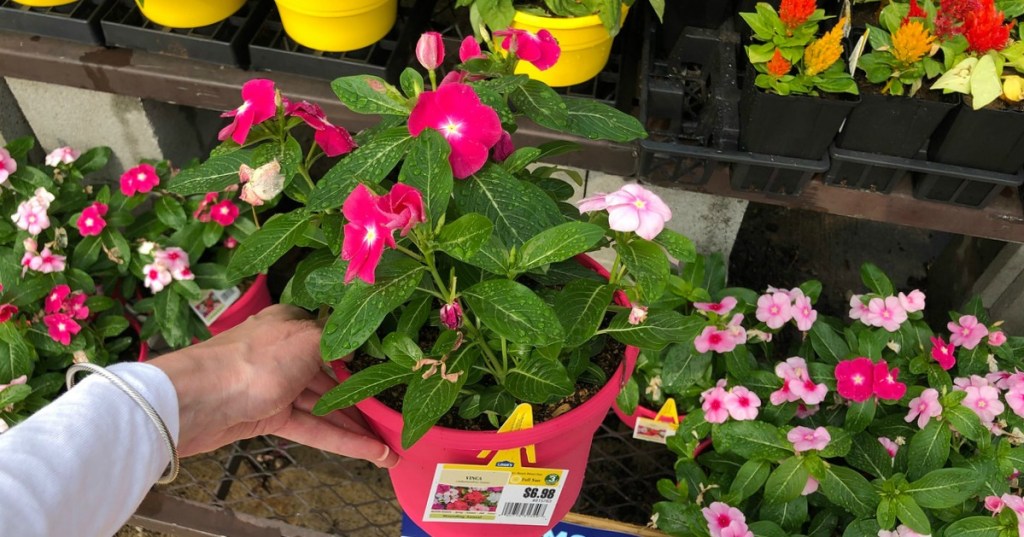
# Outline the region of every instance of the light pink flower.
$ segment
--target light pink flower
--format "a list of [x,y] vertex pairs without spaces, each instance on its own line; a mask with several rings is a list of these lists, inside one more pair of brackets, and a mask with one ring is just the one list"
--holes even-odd
[[954,390],[963,390],[969,387],[985,387],[991,385],[990,381],[985,377],[977,375],[972,375],[968,378],[958,377],[953,380],[954,384]]
[[0,184],[6,183],[10,175],[14,173],[17,169],[17,162],[13,159],[8,151],[4,148],[0,147]]
[[120,177],[120,187],[122,194],[129,197],[133,196],[137,193],[149,193],[158,185],[160,181],[155,167],[149,164],[143,163],[124,172]]
[[874,365],[870,359],[861,357],[855,359],[842,361],[835,367],[835,376],[837,380],[837,390],[840,395],[855,402],[864,402],[873,395],[873,383]]
[[108,205],[99,202],[95,202],[83,210],[76,222],[76,226],[82,236],[98,236],[106,226],[106,221],[102,218],[108,213]]
[[49,336],[54,340],[66,346],[70,345],[72,336],[79,333],[81,329],[80,325],[68,315],[61,313],[57,313],[44,316],[43,322],[47,327]]
[[900,292],[897,296],[899,302],[902,308],[908,313],[912,313],[924,310],[925,308],[925,294],[919,290],[915,289],[911,293],[907,294]]
[[940,337],[931,337],[932,346],[931,353],[932,358],[936,360],[942,369],[948,371],[956,364],[955,351],[956,346],[952,343],[946,344],[944,340]]
[[45,158],[45,163],[47,166],[56,167],[61,164],[69,164],[74,162],[80,155],[81,153],[68,146],[64,146],[53,150]]
[[185,265],[187,266],[182,266],[171,268],[171,274],[173,279],[181,281],[184,280],[194,280],[194,275],[191,271],[189,266]]
[[[40,253],[31,257],[27,264],[28,268],[41,273],[50,273],[63,272],[66,267],[66,258],[65,256],[52,253],[49,247],[45,247]],[[30,255],[27,251],[22,261],[23,266],[26,266],[26,260]]]
[[[873,298],[869,301],[868,308],[867,323],[871,326],[881,327],[890,332],[895,332],[899,330],[899,326],[908,318],[907,313],[902,307],[898,298],[890,296],[884,299],[880,298]],[[862,322],[866,319],[862,318]]]
[[750,533],[745,522],[745,517],[741,511],[722,502],[713,502],[706,508],[702,509],[702,514],[707,522],[711,537],[743,537]]
[[1008,494],[1003,494],[1000,498],[1005,506],[1009,508],[1019,515],[1024,514],[1024,497]]
[[459,54],[460,60],[463,63],[473,59],[483,58],[487,57],[483,53],[479,43],[476,40],[474,36],[467,36],[460,44]]
[[154,258],[156,262],[162,265],[170,271],[179,271],[190,266],[189,256],[183,249],[176,247],[168,247],[154,252]]
[[1003,393],[1007,403],[1015,414],[1020,417],[1024,417],[1024,385],[1018,384],[1014,384],[1007,392]]
[[1000,390],[1006,390],[1010,388],[1012,375],[1008,372],[1004,371],[995,371],[997,372],[990,373],[985,376],[986,380],[993,386],[994,386]]
[[21,385],[27,384],[28,379],[27,375],[22,375],[18,377],[11,380],[9,384],[0,384],[0,392],[12,386]]
[[852,295],[849,302],[850,308],[849,317],[854,320],[860,320],[866,324],[868,324],[865,319],[870,313],[867,305],[862,300],[862,295]]
[[787,439],[794,445],[794,449],[798,454],[810,450],[822,450],[827,446],[831,439],[830,435],[826,428],[822,427],[811,429],[807,427],[799,426],[791,430],[787,434]]
[[899,400],[906,392],[907,386],[903,383],[897,381],[899,370],[898,368],[889,369],[885,360],[882,360],[874,365],[873,376],[873,392],[879,399],[888,400]]
[[239,177],[242,184],[240,199],[253,206],[260,206],[271,200],[284,190],[285,177],[280,172],[280,164],[276,159],[255,169],[244,164],[240,166]]
[[999,513],[1003,508],[1005,504],[1000,497],[992,495],[985,497],[984,504],[985,508],[994,514]]
[[657,195],[637,184],[628,184],[610,194],[600,193],[579,201],[578,206],[581,213],[603,210],[607,210],[609,214],[609,227],[615,231],[632,232],[645,239],[652,240],[663,230],[665,223],[672,218],[671,210]]
[[232,122],[218,133],[218,139],[223,141],[230,137],[234,141],[240,145],[244,144],[252,127],[275,116],[277,112],[276,93],[273,80],[261,79],[253,79],[243,84],[241,92],[243,102],[238,108],[223,113],[221,117],[233,117]]
[[792,314],[797,326],[798,330],[805,332],[809,331],[818,317],[818,312],[814,310],[809,297],[803,296],[795,298],[792,308]]
[[707,326],[698,337],[694,341],[695,348],[701,353],[711,351],[724,354],[735,349],[737,342],[728,331],[718,329],[714,326]]
[[790,299],[787,293],[776,292],[769,294],[764,294],[759,298],[757,304],[756,317],[760,322],[765,322],[768,327],[774,329],[779,329],[792,318],[792,308]]
[[985,325],[981,324],[975,316],[971,315],[964,315],[959,318],[959,322],[950,321],[947,325],[947,327],[951,333],[950,340],[954,345],[963,347],[969,350],[974,349],[989,332]]
[[210,207],[210,216],[213,221],[223,227],[227,227],[234,223],[239,215],[239,208],[230,200],[224,200]]
[[806,496],[812,494],[818,490],[819,486],[819,482],[812,476],[808,476],[808,479],[806,483],[804,488],[801,493],[802,496]]
[[711,312],[719,315],[724,316],[731,312],[736,306],[738,302],[736,298],[730,296],[726,296],[719,302],[696,302],[693,304],[695,309],[706,312]]
[[314,138],[315,143],[321,148],[326,156],[334,157],[346,154],[354,150],[358,146],[349,132],[342,127],[336,126],[329,121],[320,106],[306,101],[301,101],[294,103],[289,103],[286,110],[286,114],[300,118],[315,131]]
[[810,378],[805,378],[801,379],[791,379],[789,387],[790,391],[808,405],[817,405],[821,403],[826,396],[828,391],[827,387],[824,383],[818,384],[814,383]]
[[420,94],[408,121],[409,132],[415,137],[428,127],[437,130],[447,141],[451,149],[449,159],[455,178],[464,179],[480,170],[486,162],[491,148],[500,141],[502,130],[501,123],[496,110],[482,103],[472,87],[462,83],[443,84],[434,91],[425,91]]
[[878,437],[878,440],[883,447],[891,458],[895,458],[897,454],[900,446],[890,439],[886,437]]
[[511,52],[520,59],[532,63],[537,69],[544,71],[555,65],[559,59],[561,50],[557,41],[547,29],[542,29],[536,34],[525,30],[515,29],[494,31],[495,37],[504,37],[501,43],[503,49]]
[[440,33],[433,31],[428,31],[421,35],[415,47],[415,56],[417,60],[425,69],[433,71],[442,65],[445,57],[445,49],[443,39]]
[[1004,344],[1007,340],[1005,333],[1001,331],[995,331],[989,333],[988,340],[988,344],[994,347],[998,347]]
[[741,386],[733,387],[726,395],[725,400],[725,407],[731,417],[736,420],[740,421],[756,419],[761,402],[758,396],[746,388]]
[[726,406],[726,401],[728,394],[721,384],[717,386],[707,390],[701,394],[702,409],[705,415],[705,420],[709,423],[723,423],[729,418],[729,412]]
[[627,322],[632,325],[638,325],[642,324],[646,321],[648,314],[648,307],[638,305],[634,305],[631,309],[630,313],[627,319]]
[[939,396],[938,391],[932,388],[928,388],[922,392],[920,396],[913,399],[909,403],[910,410],[905,419],[906,422],[911,423],[916,417],[919,428],[924,428],[931,419],[940,416],[943,409],[938,400]]
[[803,382],[801,380],[790,378],[783,378],[783,384],[781,388],[771,393],[769,400],[774,405],[780,405],[789,402],[801,401],[800,397],[794,394],[791,388],[791,384]]
[[809,378],[808,370],[806,362],[803,358],[798,356],[789,358],[783,362],[779,362],[776,366],[774,371],[777,376],[781,378],[793,378],[804,379]]
[[997,388],[990,386],[981,387],[969,386],[965,389],[967,394],[962,403],[962,404],[976,413],[984,424],[991,424],[998,415],[1002,414],[1005,409],[1004,405],[999,399],[999,392]]
[[160,263],[147,264],[143,267],[144,285],[151,290],[152,293],[158,293],[163,290],[166,286],[170,284],[173,278],[166,266]]
[[725,331],[732,340],[735,345],[745,344],[747,339],[747,335],[746,331],[741,324],[744,318],[743,314],[736,314],[728,323],[725,329]]
[[31,235],[35,236],[50,227],[50,222],[47,212],[47,207],[41,205],[36,198],[31,198],[20,203],[15,214],[12,216],[12,220],[18,228],[26,231]]

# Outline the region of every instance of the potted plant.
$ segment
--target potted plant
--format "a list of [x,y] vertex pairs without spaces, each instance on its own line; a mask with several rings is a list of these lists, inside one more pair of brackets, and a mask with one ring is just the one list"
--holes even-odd
[[[32,138],[21,138],[0,149],[0,188],[4,189],[0,203],[5,217],[0,224],[0,359],[0,429],[5,429],[43,407],[63,387],[64,371],[74,362],[89,361],[103,365],[145,353],[146,344],[130,331],[126,309],[115,299],[117,270],[124,262],[115,246],[124,239],[104,221],[123,217],[119,207],[110,207],[110,189],[84,180],[105,166],[111,150],[101,147],[80,153],[68,147],[57,148],[46,157],[46,166],[31,166],[25,158],[34,145]],[[110,246],[91,260],[76,254],[80,246],[91,239]]]
[[[772,359],[774,363],[757,364],[746,370],[714,370],[699,403],[669,445],[679,456],[675,480],[665,480],[658,485],[666,500],[654,506],[656,527],[677,536],[729,535],[841,535],[855,537],[938,535],[1017,535],[1022,500],[1014,494],[1019,465],[1021,378],[1017,370],[1024,355],[1021,338],[1007,338],[996,323],[989,323],[977,299],[970,304],[968,314],[951,313],[949,344],[921,319],[926,297],[919,291],[899,294],[878,267],[866,264],[861,271],[868,293],[851,296],[850,324],[823,316],[815,320],[807,338]],[[709,434],[715,450],[694,456],[692,447]],[[809,393],[819,404],[804,404]]]
[[[229,276],[258,273],[294,246],[307,248],[283,299],[320,312],[326,323],[320,346],[325,360],[333,361],[343,384],[325,395],[314,411],[321,413],[356,404],[376,431],[404,460],[390,472],[400,504],[432,535],[462,535],[479,530],[501,536],[551,527],[570,508],[581,486],[591,436],[631,371],[638,347],[657,349],[686,336],[683,316],[656,303],[671,279],[665,248],[679,259],[693,259],[693,245],[681,235],[662,228],[670,212],[653,194],[634,184],[615,194],[593,196],[578,208],[566,202],[574,190],[554,167],[531,164],[575,147],[566,141],[515,149],[509,136],[522,113],[536,122],[570,134],[625,141],[645,135],[637,120],[600,103],[560,97],[543,83],[512,73],[515,66],[503,53],[484,53],[471,37],[462,46],[463,70],[448,73],[438,85],[436,72],[429,72],[429,87],[414,69],[404,71],[400,90],[373,76],[344,77],[331,84],[341,101],[354,112],[384,115],[383,123],[354,136],[360,146],[314,181],[308,167],[321,153],[314,145],[304,160],[284,110],[254,127],[240,150],[216,156],[197,169],[211,170],[206,179],[172,184],[170,189],[185,193],[211,190],[229,159],[244,159],[246,153],[282,156],[283,192],[300,206],[271,218],[241,243],[229,266]],[[509,492],[498,516],[452,498],[437,503],[434,494],[448,494],[433,483],[438,465],[487,461],[497,451],[526,449],[526,468],[559,469],[547,477],[565,486],[557,497],[538,495],[539,506],[522,512]],[[536,405],[533,428],[495,433],[521,402]],[[417,48],[420,60],[431,70],[442,63],[443,44],[437,35],[426,35]],[[621,254],[609,272],[581,254],[608,243]],[[500,517],[487,526],[437,521],[454,517]],[[493,464],[506,465],[507,452]]]
[[136,4],[145,17],[156,24],[172,28],[194,28],[214,24],[228,18],[245,4],[245,0],[135,0]]
[[396,22],[399,0],[275,0],[284,28],[290,37],[303,46],[323,51],[340,52],[356,50],[372,45],[387,35]]
[[[516,71],[554,87],[573,86],[597,76],[608,62],[613,38],[617,35],[634,0],[601,0],[578,2],[547,1],[530,3],[511,0],[488,1],[459,0],[456,6],[470,6],[470,18],[479,37],[487,39],[486,30],[479,24],[484,24],[496,32],[495,36],[501,37],[501,45],[505,50],[516,49],[521,53],[531,51],[548,43],[557,44],[561,52],[561,60],[557,57],[543,64],[532,62],[521,62]],[[660,20],[663,16],[666,2],[655,0],[650,3]],[[529,35],[539,36],[530,40]]]

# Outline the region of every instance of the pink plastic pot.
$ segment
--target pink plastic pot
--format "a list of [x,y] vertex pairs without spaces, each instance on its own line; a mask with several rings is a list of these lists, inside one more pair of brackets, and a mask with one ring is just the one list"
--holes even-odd
[[265,274],[259,274],[243,295],[237,300],[208,327],[211,335],[216,335],[240,324],[263,309],[271,305],[272,301],[267,284],[267,278]]
[[613,404],[613,409],[615,413],[619,418],[629,429],[634,429],[637,419],[642,417],[643,418],[653,419],[657,416],[657,411],[647,408],[639,404],[633,414],[629,415],[625,414],[624,411],[619,408],[617,404]]
[[[137,360],[139,362],[144,362],[148,360],[150,351],[148,344],[145,340],[140,340],[140,348]],[[130,326],[138,336],[141,332],[141,324],[132,315],[125,315],[128,321]]]

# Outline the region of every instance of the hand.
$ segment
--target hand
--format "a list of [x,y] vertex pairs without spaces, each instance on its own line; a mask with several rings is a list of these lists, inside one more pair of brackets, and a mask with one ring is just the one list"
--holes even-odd
[[309,413],[321,395],[337,384],[322,371],[319,347],[321,328],[303,311],[292,306],[277,305],[266,309],[243,323],[207,341],[148,362],[166,372],[176,388],[180,412],[179,452],[182,457],[214,450],[237,440],[272,434],[312,447],[351,457],[365,459],[381,467],[391,467],[398,463],[398,457],[371,432],[355,407],[320,417]]

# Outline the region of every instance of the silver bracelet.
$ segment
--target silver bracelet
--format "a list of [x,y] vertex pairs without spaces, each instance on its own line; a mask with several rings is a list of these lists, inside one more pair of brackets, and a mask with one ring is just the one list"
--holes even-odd
[[157,412],[140,393],[118,376],[99,366],[89,363],[78,363],[71,366],[68,370],[66,376],[66,383],[69,390],[75,385],[75,374],[83,371],[97,374],[113,384],[139,405],[156,427],[159,434],[166,443],[171,456],[168,472],[158,480],[156,484],[166,484],[175,480],[180,470],[180,463],[177,449],[166,425]]

